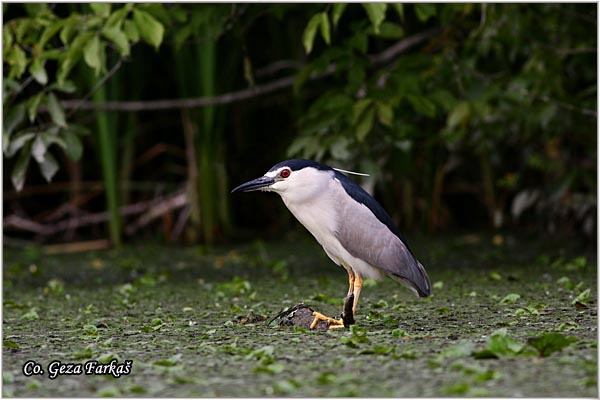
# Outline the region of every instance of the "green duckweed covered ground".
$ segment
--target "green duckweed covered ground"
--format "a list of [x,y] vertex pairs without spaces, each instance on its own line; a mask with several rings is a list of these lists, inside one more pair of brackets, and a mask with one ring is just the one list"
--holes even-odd
[[[412,247],[430,273],[435,294],[427,299],[415,299],[391,280],[365,284],[354,329],[317,332],[296,328],[265,325],[261,319],[302,301],[329,315],[339,315],[347,288],[346,273],[327,259],[320,247],[306,236],[287,242],[250,244],[227,248],[141,246],[71,255],[44,256],[34,249],[4,249],[3,336],[3,395],[8,396],[81,396],[172,396],[283,397],[346,396],[379,397],[460,396],[597,397],[597,327],[596,252],[580,244],[530,240],[508,236],[495,238],[474,234],[413,240]],[[53,360],[82,365],[91,360],[104,363],[132,361],[131,374],[115,378],[111,376],[63,375],[50,380],[48,366]],[[30,359],[46,370],[44,375],[25,377],[23,367]]]

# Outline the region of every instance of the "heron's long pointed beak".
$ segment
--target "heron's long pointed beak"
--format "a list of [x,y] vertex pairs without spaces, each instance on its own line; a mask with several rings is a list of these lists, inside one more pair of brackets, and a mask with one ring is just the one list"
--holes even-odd
[[275,183],[275,181],[272,177],[263,176],[256,179],[247,182],[240,185],[232,190],[231,193],[238,192],[246,192],[258,190],[265,188]]

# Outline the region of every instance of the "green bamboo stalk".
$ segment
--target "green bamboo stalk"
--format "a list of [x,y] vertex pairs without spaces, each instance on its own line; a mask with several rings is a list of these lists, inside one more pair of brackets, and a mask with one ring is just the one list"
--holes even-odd
[[[97,132],[100,145],[100,153],[104,186],[107,204],[110,217],[108,221],[111,243],[116,246],[121,246],[121,220],[119,212],[118,189],[117,181],[116,154],[116,150],[114,134],[114,129],[111,129],[111,122],[106,112],[98,112],[97,117]],[[93,95],[94,102],[106,102],[106,87],[102,86]],[[90,72],[91,82],[95,82],[94,74]]]
[[[216,164],[217,152],[214,126],[215,114],[215,106],[211,106],[202,108],[202,131],[198,137],[196,154],[200,154],[199,164],[198,185],[200,189],[200,200],[202,207],[202,226],[204,239],[209,244],[214,243],[216,223],[217,204],[219,195],[215,180],[216,174]],[[197,47],[196,57],[199,62],[200,82],[199,92],[201,96],[211,96],[215,95],[216,45],[215,40],[206,40],[203,44]],[[209,38],[209,32],[205,28],[204,36]]]

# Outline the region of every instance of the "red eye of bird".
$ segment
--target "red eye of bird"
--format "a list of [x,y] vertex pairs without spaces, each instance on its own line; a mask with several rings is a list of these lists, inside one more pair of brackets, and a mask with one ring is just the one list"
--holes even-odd
[[280,174],[281,177],[284,178],[288,178],[290,176],[291,172],[289,169],[283,169]]

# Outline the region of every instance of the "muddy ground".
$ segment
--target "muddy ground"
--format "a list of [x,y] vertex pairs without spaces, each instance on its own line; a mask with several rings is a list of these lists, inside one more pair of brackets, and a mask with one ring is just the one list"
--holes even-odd
[[[228,248],[176,247],[142,245],[73,255],[43,255],[37,248],[4,248],[3,313],[3,395],[20,397],[163,396],[292,397],[340,396],[383,397],[458,396],[597,397],[597,305],[596,250],[589,243],[478,234],[415,238],[411,246],[429,272],[434,286],[433,297],[417,300],[391,280],[365,283],[354,328],[323,332],[265,324],[263,320],[301,301],[328,315],[339,316],[347,289],[346,272],[329,261],[318,245],[302,234],[280,243],[257,242]],[[85,366],[106,366],[113,359],[123,375],[116,379],[106,367],[106,375],[65,375]],[[61,362],[63,375],[51,376]]]

